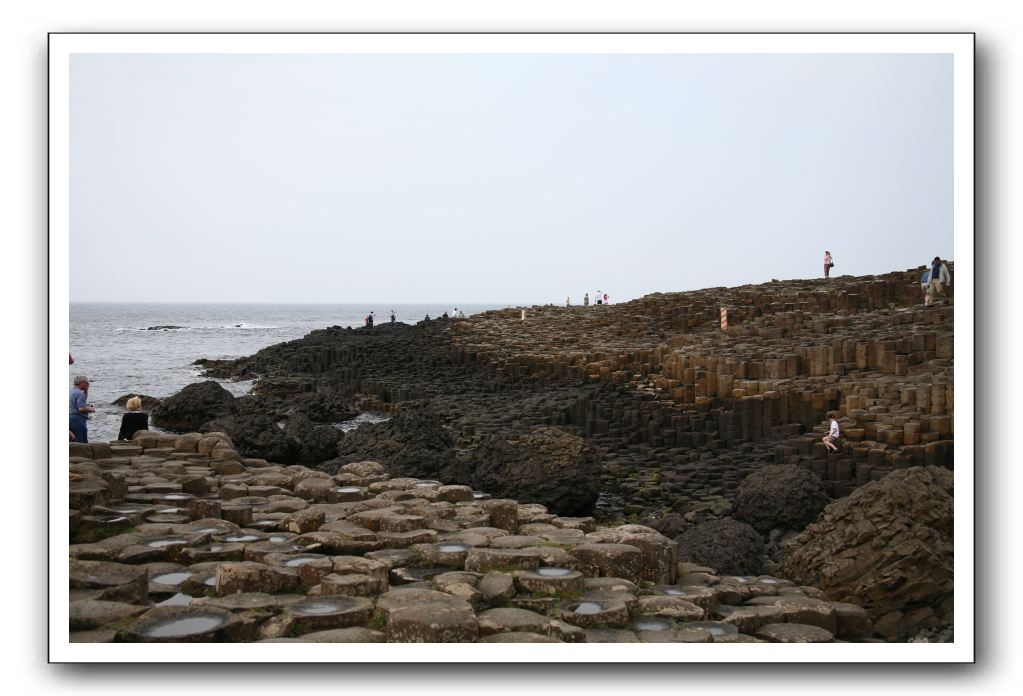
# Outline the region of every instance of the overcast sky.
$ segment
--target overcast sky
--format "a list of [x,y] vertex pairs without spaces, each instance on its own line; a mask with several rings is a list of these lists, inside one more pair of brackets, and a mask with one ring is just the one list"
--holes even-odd
[[820,276],[825,248],[835,256],[835,273],[873,274],[919,266],[935,256],[953,257],[953,62],[943,55],[78,55],[71,59],[71,301],[558,303],[602,290],[618,302],[652,293]]

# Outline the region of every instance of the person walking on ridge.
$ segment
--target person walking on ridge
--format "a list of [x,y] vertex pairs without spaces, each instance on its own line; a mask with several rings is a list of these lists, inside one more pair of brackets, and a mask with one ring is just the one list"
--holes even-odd
[[74,378],[74,385],[70,392],[69,405],[69,429],[74,435],[74,441],[82,443],[88,443],[88,436],[87,419],[88,415],[95,412],[95,408],[87,403],[89,383],[87,376],[79,375]]
[[584,296],[583,305],[584,307],[588,307],[590,303],[588,291]]
[[946,265],[941,260],[937,255],[932,261],[930,273],[931,303],[937,300],[939,294],[947,303],[947,296],[944,287],[950,284],[950,274]]
[[596,303],[597,305],[601,305],[603,301],[603,297],[602,292],[598,290],[595,297]]
[[396,319],[395,314],[393,308],[390,313],[390,323],[395,323]]
[[830,251],[826,250],[824,257],[824,277],[829,278],[830,269],[834,266],[833,260]]

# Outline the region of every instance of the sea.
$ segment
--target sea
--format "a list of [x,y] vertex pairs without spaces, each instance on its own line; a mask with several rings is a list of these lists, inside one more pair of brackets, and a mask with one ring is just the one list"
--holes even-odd
[[[166,398],[192,383],[206,379],[194,363],[198,358],[227,359],[248,356],[267,346],[301,338],[312,331],[332,326],[363,327],[366,315],[373,311],[376,325],[389,321],[392,310],[398,322],[413,324],[427,317],[436,318],[454,309],[454,305],[424,304],[211,304],[131,303],[70,303],[70,352],[75,361],[68,370],[68,389],[75,375],[85,375],[90,379],[89,402],[98,410],[89,418],[89,440],[94,442],[116,440],[124,409],[112,403],[123,395],[134,394]],[[254,382],[216,380],[237,397],[251,392]],[[509,305],[467,304],[457,306],[466,316]],[[355,424],[375,421],[373,414],[363,414]]]

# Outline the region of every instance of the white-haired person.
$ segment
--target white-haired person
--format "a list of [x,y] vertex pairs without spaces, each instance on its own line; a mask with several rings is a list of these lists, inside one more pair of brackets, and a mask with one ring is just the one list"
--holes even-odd
[[87,416],[95,411],[95,408],[87,403],[88,396],[89,380],[86,376],[78,375],[74,377],[74,385],[70,392],[69,403],[69,430],[74,436],[74,441],[81,443],[88,443]]
[[123,415],[117,439],[120,440],[130,440],[137,431],[144,430],[148,430],[148,415],[142,411],[142,403],[141,398],[137,396],[133,396],[127,400],[125,406],[128,412]]

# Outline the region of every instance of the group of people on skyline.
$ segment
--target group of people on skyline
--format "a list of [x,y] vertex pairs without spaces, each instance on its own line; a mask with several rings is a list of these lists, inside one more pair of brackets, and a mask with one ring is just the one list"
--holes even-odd
[[[96,412],[96,408],[88,402],[88,396],[90,381],[87,376],[80,374],[74,377],[69,396],[69,441],[84,443],[88,443],[88,419],[90,415]],[[142,411],[142,399],[137,395],[129,398],[124,405],[128,412],[123,415],[117,439],[122,440],[130,440],[137,431],[148,430],[148,415]],[[74,364],[74,358],[69,354],[69,364]]]
[[[595,295],[594,302],[597,305],[606,305],[610,304],[609,295],[598,290]],[[583,306],[586,307],[590,306],[590,296],[588,292],[584,294],[583,302]],[[566,298],[566,307],[571,306],[571,299],[570,296]]]
[[[947,295],[946,289],[951,285],[951,276],[946,264],[936,255],[922,275],[920,281],[921,290],[924,297],[924,306],[931,306],[936,302],[939,296],[946,302]],[[834,263],[830,251],[826,250],[824,257],[824,277],[828,278]]]

